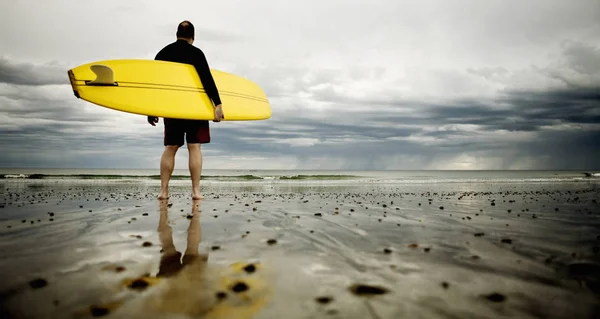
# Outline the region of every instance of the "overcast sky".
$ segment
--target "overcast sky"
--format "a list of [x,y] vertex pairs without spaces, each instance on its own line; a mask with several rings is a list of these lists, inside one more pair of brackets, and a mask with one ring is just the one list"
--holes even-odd
[[[204,51],[212,68],[241,75],[259,84],[269,96],[274,116],[267,121],[211,123],[212,143],[203,146],[204,168],[311,169],[600,169],[600,0],[538,0],[516,1],[477,0],[401,1],[397,0],[211,1],[137,1],[23,0],[0,2],[0,167],[62,167],[157,168],[162,150],[163,124],[151,127],[144,116],[114,111],[74,98],[66,73],[67,69],[96,60],[134,58],[152,59],[161,48],[175,40],[176,25],[186,18],[196,25],[196,45]],[[187,169],[187,149],[183,149],[177,154],[176,168]]]

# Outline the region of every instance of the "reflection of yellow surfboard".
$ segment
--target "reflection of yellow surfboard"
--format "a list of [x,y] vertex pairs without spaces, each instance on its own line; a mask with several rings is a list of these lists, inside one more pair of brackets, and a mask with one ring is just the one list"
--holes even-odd
[[[76,67],[68,71],[70,82],[76,97],[101,106],[130,113],[163,117],[189,119],[214,119],[214,111],[213,104],[204,90],[198,74],[192,65],[162,61],[129,59],[131,60],[110,60],[94,62]],[[255,83],[242,77],[216,70],[211,70],[222,101],[225,121],[265,120],[271,117],[271,110],[269,102],[263,90]]]

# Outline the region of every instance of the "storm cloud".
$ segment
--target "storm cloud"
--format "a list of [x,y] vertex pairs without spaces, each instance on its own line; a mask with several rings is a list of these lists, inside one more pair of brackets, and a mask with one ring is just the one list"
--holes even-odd
[[[156,128],[147,124],[145,116],[113,111],[74,98],[66,72],[70,68],[89,61],[116,58],[153,58],[157,51],[174,40],[176,23],[189,18],[197,27],[196,45],[205,51],[211,67],[244,76],[258,83],[267,92],[274,116],[267,121],[211,123],[212,144],[203,146],[204,168],[341,169],[600,169],[600,46],[600,2],[579,0],[577,5],[562,1],[531,1],[526,3],[499,1],[441,1],[433,4],[381,0],[363,4],[334,1],[311,6],[311,1],[276,4],[264,2],[242,3],[223,1],[203,7],[191,1],[172,4],[132,2],[124,5],[116,1],[89,3],[62,0],[30,7],[25,2],[1,4],[0,42],[6,45],[0,58],[0,146],[4,151],[0,159],[1,167],[104,167],[157,168],[162,148],[162,122]],[[186,150],[179,151],[176,168],[187,168]],[[99,16],[84,19],[72,12],[95,11]],[[111,23],[97,17],[111,12]],[[25,25],[18,19],[29,16]]]

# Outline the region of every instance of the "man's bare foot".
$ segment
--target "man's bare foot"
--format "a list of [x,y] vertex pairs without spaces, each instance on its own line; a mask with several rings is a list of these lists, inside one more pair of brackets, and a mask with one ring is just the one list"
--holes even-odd
[[193,193],[192,195],[192,199],[195,200],[200,200],[205,198],[199,193]]
[[169,192],[163,191],[162,190],[158,197],[158,199],[164,200],[162,199],[167,199],[169,198],[168,193]]
[[195,200],[200,200],[205,198],[201,195],[201,194],[199,190],[200,189],[194,189],[193,187],[192,192],[192,199]]

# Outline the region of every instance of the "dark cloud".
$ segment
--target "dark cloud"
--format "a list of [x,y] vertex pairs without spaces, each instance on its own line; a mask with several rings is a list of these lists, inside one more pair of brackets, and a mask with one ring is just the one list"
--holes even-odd
[[18,63],[10,60],[4,57],[0,57],[0,83],[14,84],[19,85],[32,85],[36,86],[40,85],[69,84],[67,73],[67,69],[59,66],[50,64],[46,65],[37,65],[30,63]]
[[564,54],[568,62],[567,63],[576,71],[583,74],[594,74],[600,72],[600,49],[592,46],[593,45],[570,41],[563,43]]
[[[569,117],[568,113],[558,107],[556,101],[543,105],[534,103],[536,112],[516,104],[506,110],[489,110],[492,106],[481,103],[472,108],[464,105],[422,106],[419,117],[404,116],[392,118],[364,112],[358,121],[351,115],[339,114],[334,120],[329,118],[304,118],[288,115],[266,121],[243,123],[212,123],[212,143],[204,148],[214,155],[266,157],[265,167],[280,157],[295,157],[306,169],[323,157],[327,166],[344,169],[377,169],[389,167],[416,169],[436,165],[464,153],[485,157],[503,158],[493,166],[499,169],[515,166],[525,157],[540,158],[533,168],[597,169],[598,144],[600,136],[598,129],[566,129],[556,126],[554,131],[541,127],[558,118],[564,124],[586,123],[591,126],[598,124],[598,119]],[[105,122],[83,124],[75,119],[48,123],[21,125],[14,128],[0,129],[0,147],[10,151],[0,159],[0,166],[38,166],[42,163],[52,166],[77,165],[77,167],[111,165],[128,166],[124,163],[142,163],[143,159],[155,158],[162,150],[162,127],[156,128],[153,134],[120,133]],[[590,95],[561,92],[541,94],[520,92],[507,101],[514,103],[560,99],[567,105],[584,113],[593,111],[593,107],[582,107],[574,101],[590,101]],[[492,138],[495,130],[522,131],[537,134],[533,139]],[[299,146],[294,143],[300,139],[316,140],[314,145]],[[471,132],[460,127],[469,124],[482,125]],[[396,127],[385,125],[391,121],[397,122]],[[152,167],[153,162],[143,162]],[[91,127],[96,133],[88,132]],[[92,156],[85,152],[95,152]],[[412,157],[412,162],[404,161]]]
[[[418,105],[413,102],[399,103],[413,105],[415,112],[409,114],[384,116],[370,112],[362,112],[358,120],[354,114],[337,114],[335,118],[303,117],[287,115],[277,119],[245,125],[239,128],[222,126],[214,131],[215,146],[223,154],[239,153],[258,155],[293,155],[305,162],[323,155],[342,162],[342,168],[363,168],[377,169],[382,159],[405,154],[419,156],[421,168],[442,158],[451,158],[463,153],[479,154],[477,156],[502,158],[499,169],[517,166],[526,157],[543,159],[536,163],[533,168],[598,169],[600,165],[594,158],[599,153],[594,146],[600,144],[600,96],[596,90],[582,89],[563,89],[550,91],[526,91],[507,92],[501,97],[491,100],[460,100]],[[315,139],[315,145],[299,146],[294,144],[294,139]],[[523,138],[519,133],[534,134]],[[572,157],[561,156],[567,151]],[[503,135],[496,133],[500,131],[507,132]],[[402,163],[395,163],[403,168]]]

